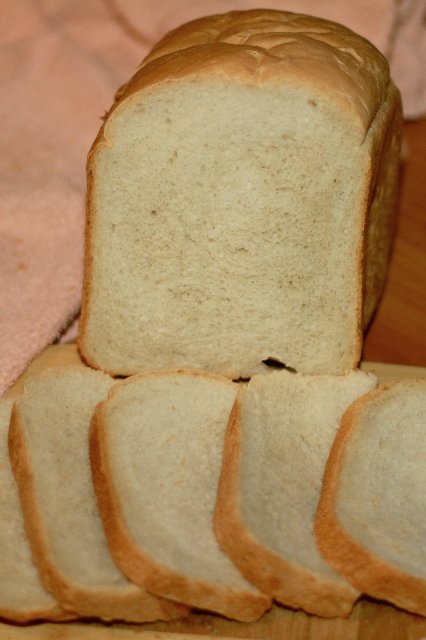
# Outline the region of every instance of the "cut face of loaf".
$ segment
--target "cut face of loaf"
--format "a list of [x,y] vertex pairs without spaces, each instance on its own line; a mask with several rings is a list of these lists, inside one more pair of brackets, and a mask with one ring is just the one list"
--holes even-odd
[[1,400],[0,405],[0,616],[19,623],[40,619],[46,619],[57,620],[64,619],[68,616],[52,595],[43,588],[38,572],[33,562],[29,542],[25,532],[18,491],[9,458],[8,445],[8,435],[10,418],[13,404],[13,400]]
[[362,326],[371,315],[381,290],[388,256],[395,199],[401,114],[398,93],[389,77],[387,63],[374,47],[343,27],[315,18],[265,10],[215,16],[186,25],[159,44],[120,94],[91,151],[88,164],[88,199],[85,283],[80,340],[81,351],[91,365],[116,374],[131,374],[145,369],[187,367],[206,369],[235,378],[268,371],[262,361],[272,358],[305,373],[342,373],[354,367],[360,358]]
[[91,442],[93,478],[111,550],[117,563],[133,581],[144,586],[150,591],[202,609],[214,611],[231,618],[248,621],[258,618],[270,604],[270,599],[246,581],[217,544],[213,528],[213,514],[222,455],[224,434],[238,387],[224,378],[207,374],[180,370],[136,376],[116,385],[106,401],[98,407],[93,423]]
[[320,493],[323,474],[330,448],[338,428],[340,417],[350,403],[376,385],[376,377],[357,370],[344,376],[305,376],[283,372],[253,377],[241,395],[226,435],[224,456],[215,517],[215,526],[219,542],[247,578],[280,603],[321,616],[332,617],[348,615],[360,593],[324,561],[317,549],[313,533],[314,518]]
[[119,619],[135,622],[170,618],[187,613],[187,608],[156,598],[130,582],[114,564],[109,552],[92,485],[89,452],[89,426],[96,404],[105,398],[114,381],[103,373],[80,367],[65,367],[51,370],[26,381],[23,395],[16,402],[10,430],[10,450],[33,554],[45,587],[54,594],[62,605],[84,617],[98,617],[106,620]]
[[352,405],[345,414],[328,461],[316,522],[316,534],[320,550],[329,562],[359,589],[380,600],[388,600],[399,607],[426,616],[426,501],[425,478],[426,442],[426,382],[422,380],[407,380],[396,383],[382,385]]

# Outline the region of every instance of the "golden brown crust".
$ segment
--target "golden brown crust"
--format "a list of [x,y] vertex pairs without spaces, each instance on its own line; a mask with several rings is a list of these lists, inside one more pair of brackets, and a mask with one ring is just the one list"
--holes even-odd
[[84,589],[72,584],[59,571],[51,554],[47,534],[43,526],[43,519],[40,513],[31,465],[22,426],[22,419],[16,403],[12,413],[9,435],[9,447],[13,471],[16,478],[27,532],[34,560],[38,568],[41,580],[46,590],[53,594],[65,611],[74,614],[68,618],[79,616],[86,617],[98,617],[105,620],[124,619],[134,622],[142,622],[179,617],[187,612],[186,608],[181,608],[173,603],[162,602],[129,584],[129,594],[121,594],[113,589],[104,588]]
[[359,422],[365,409],[379,395],[397,385],[408,384],[414,381],[384,383],[357,400],[348,408],[342,418],[340,427],[332,447],[325,471],[322,492],[318,506],[315,524],[315,534],[318,546],[325,559],[357,588],[367,594],[381,600],[387,600],[398,606],[411,612],[426,615],[426,581],[408,574],[384,561],[359,544],[341,524],[336,511],[336,500],[340,477],[345,461],[345,452],[357,430]]
[[361,271],[363,275],[362,290],[359,294],[363,296],[361,332],[366,329],[380,300],[384,287],[388,263],[395,231],[397,210],[400,163],[400,154],[403,122],[401,98],[399,92],[391,82],[388,87],[389,97],[385,102],[386,108],[382,108],[378,113],[375,125],[375,142],[372,152],[372,156],[377,158],[377,162],[373,163],[374,171],[370,186],[369,200],[365,225],[366,231],[363,235],[364,241]]
[[93,263],[93,255],[91,250],[92,242],[93,214],[94,208],[92,205],[93,183],[93,171],[90,160],[92,155],[89,153],[86,169],[87,182],[86,199],[86,217],[84,237],[84,267],[81,309],[79,323],[79,331],[77,341],[79,351],[83,361],[88,365],[95,368],[99,368],[90,353],[90,349],[87,348],[85,344],[86,337],[87,319],[90,313],[90,297]]
[[301,608],[310,613],[324,617],[348,616],[360,592],[348,585],[339,585],[311,572],[305,571],[288,562],[279,555],[266,547],[246,528],[239,509],[239,476],[242,440],[240,417],[240,397],[235,403],[226,435],[222,471],[220,477],[215,515],[215,530],[220,544],[243,574],[260,589],[282,604],[297,609]]
[[304,84],[312,86],[353,112],[359,121],[362,132],[361,144],[387,95],[390,80],[388,63],[382,54],[368,41],[339,24],[318,18],[289,12],[263,9],[261,10],[238,11],[202,18],[188,23],[166,35],[143,61],[134,75],[116,94],[116,99],[107,115],[89,154],[87,172],[91,171],[93,156],[98,144],[108,144],[106,132],[110,115],[133,95],[166,82],[173,82],[187,78],[196,79],[210,76],[258,85],[275,84]]
[[201,65],[201,71],[205,71],[202,56],[198,57],[197,49],[205,47],[208,57],[213,56],[213,66],[217,66],[214,56],[215,50],[219,51],[224,74],[229,63],[234,73],[239,65],[234,65],[232,60],[237,48],[251,53],[251,60],[245,61],[257,82],[286,82],[295,78],[299,82],[306,82],[330,91],[338,85],[344,103],[351,103],[367,131],[385,97],[389,74],[388,62],[371,43],[339,24],[307,15],[275,10],[255,9],[205,17],[186,24],[165,36],[145,59],[130,83],[119,94],[120,99],[130,93],[147,71],[147,66],[167,56],[162,72],[162,81],[175,78],[176,72],[180,73],[182,65],[172,55],[190,50],[188,60],[194,56],[191,74]]
[[[98,406],[93,419],[90,437],[90,450],[94,485],[104,526],[108,539],[111,553],[116,563],[131,580],[146,587],[150,592],[202,609],[211,610],[230,618],[248,622],[258,619],[271,604],[270,599],[262,594],[249,591],[244,592],[240,589],[234,589],[181,575],[154,561],[135,544],[127,529],[118,497],[111,477],[107,438],[103,424],[103,414],[105,401]],[[212,376],[203,372],[197,373],[206,377]],[[145,377],[144,373],[137,377]]]

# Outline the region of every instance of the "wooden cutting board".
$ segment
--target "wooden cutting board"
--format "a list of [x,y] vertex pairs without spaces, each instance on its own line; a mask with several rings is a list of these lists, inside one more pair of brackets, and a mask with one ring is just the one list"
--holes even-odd
[[[273,640],[426,640],[426,618],[406,613],[386,604],[377,603],[364,598],[358,602],[349,618],[329,620],[317,618],[299,611],[295,612],[276,605],[256,623],[241,623],[230,621],[214,615],[195,613],[188,618],[171,622],[140,625],[124,624],[104,625],[96,622],[50,623],[25,626],[14,626],[0,622],[0,640],[144,640],[199,640],[210,637],[225,640],[233,638]],[[52,366],[67,364],[83,364],[80,359],[75,344],[50,346],[36,359],[7,395],[14,397],[20,393],[23,381],[27,376]],[[426,377],[426,368],[364,362],[362,368],[376,373],[382,382],[411,377]]]

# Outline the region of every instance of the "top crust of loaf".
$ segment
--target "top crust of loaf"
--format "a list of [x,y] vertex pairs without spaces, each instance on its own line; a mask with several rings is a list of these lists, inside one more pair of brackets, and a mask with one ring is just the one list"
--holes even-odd
[[[363,544],[343,525],[339,516],[339,493],[341,485],[341,478],[347,464],[347,454],[352,444],[362,437],[362,428],[368,424],[370,410],[384,405],[389,397],[396,396],[401,401],[401,431],[407,427],[404,420],[404,410],[405,402],[409,403],[409,394],[421,394],[426,398],[426,382],[420,378],[383,384],[353,403],[344,414],[339,431],[333,444],[327,464],[324,476],[323,488],[316,515],[315,532],[318,546],[325,559],[361,591],[381,600],[387,600],[398,606],[415,613],[426,616],[426,579],[408,568],[404,570],[400,561],[390,561],[387,555],[398,556],[398,544],[391,540],[386,541],[378,533],[377,546],[383,546],[383,553],[377,553]],[[368,533],[371,524],[365,523],[361,512],[359,523]],[[386,412],[383,412],[382,425],[387,428]],[[415,469],[401,469],[401,473],[407,472],[412,475]],[[394,522],[396,527],[409,525],[405,523]],[[419,424],[425,418],[419,412]],[[423,494],[423,488],[419,483],[418,491]],[[393,455],[402,456],[402,452],[395,451]],[[390,550],[388,555],[385,551],[387,544]],[[419,510],[419,522],[423,516]],[[353,517],[357,520],[357,511]]]
[[99,143],[108,144],[108,129],[111,115],[132,96],[162,83],[208,76],[228,77],[249,84],[304,84],[315,87],[355,115],[359,122],[361,144],[384,101],[389,101],[389,88],[394,100],[397,92],[391,79],[387,60],[370,42],[342,25],[312,16],[281,11],[262,10],[237,11],[205,17],[185,24],[166,35],[143,61],[131,79],[117,91],[114,103],[108,113],[89,154],[88,168]]
[[390,80],[388,63],[382,54],[369,42],[345,27],[333,22],[306,15],[270,10],[233,11],[235,12],[202,18],[186,24],[166,35],[145,59],[134,76],[117,94],[118,102],[115,107],[133,94],[152,85],[193,75],[211,73],[234,77],[242,81],[260,84],[303,82],[317,87],[322,91],[333,91],[333,99],[338,100],[357,115],[365,135],[385,97]]

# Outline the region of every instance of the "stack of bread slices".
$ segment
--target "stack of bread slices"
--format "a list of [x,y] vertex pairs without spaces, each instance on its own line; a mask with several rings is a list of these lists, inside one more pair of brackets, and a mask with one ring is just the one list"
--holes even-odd
[[202,609],[241,621],[254,621],[275,603],[326,617],[347,616],[363,592],[426,616],[426,576],[423,550],[425,499],[421,485],[425,455],[426,383],[416,380],[378,386],[376,377],[359,369],[363,332],[380,297],[390,248],[396,198],[401,121],[401,103],[384,58],[371,44],[340,25],[315,18],[276,11],[258,10],[213,16],[187,24],[163,38],[120,92],[89,154],[85,280],[79,344],[86,365],[55,368],[28,379],[20,398],[0,402],[0,486],[1,503],[0,616],[13,620],[92,618],[138,622],[173,619]]

